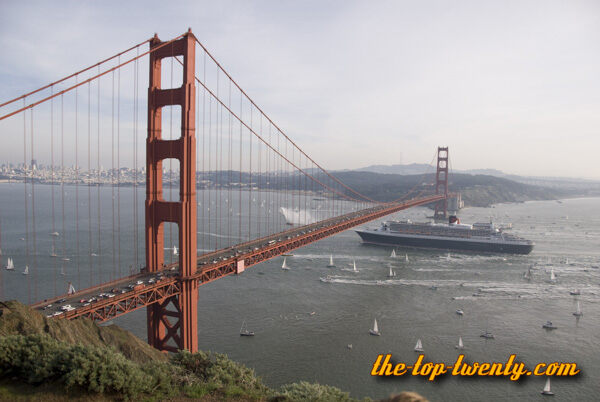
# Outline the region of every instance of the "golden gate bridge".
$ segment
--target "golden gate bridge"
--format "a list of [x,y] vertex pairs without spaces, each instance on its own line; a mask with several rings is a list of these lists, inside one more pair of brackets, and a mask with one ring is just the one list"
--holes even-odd
[[[417,182],[401,199],[380,203],[343,183],[304,152],[246,93],[189,29],[185,34],[164,42],[156,36],[70,75],[0,104],[3,144],[22,142],[22,162],[8,177],[24,189],[11,195],[23,214],[14,218],[20,228],[11,227],[12,233],[22,233],[23,251],[15,257],[16,265],[27,266],[27,301],[52,319],[86,317],[102,322],[145,307],[147,312],[148,343],[162,351],[198,350],[198,287],[229,275],[240,274],[247,268],[348,229],[410,207],[435,203],[435,216],[445,216],[448,196],[448,148],[437,149],[437,168],[433,183]],[[50,183],[50,202],[36,203],[36,188]],[[144,144],[138,138],[146,127],[145,168],[139,169]],[[150,73],[146,98],[140,89],[144,70]],[[37,157],[49,156],[50,161],[44,173],[37,165]],[[39,222],[42,210],[52,216],[49,224]],[[291,211],[297,218],[291,223],[281,211]],[[143,208],[137,189],[146,187]],[[46,245],[51,245],[51,257],[43,257]],[[132,216],[124,212],[124,204],[131,206]],[[109,202],[100,195],[110,190]],[[133,232],[133,239],[123,232]]]

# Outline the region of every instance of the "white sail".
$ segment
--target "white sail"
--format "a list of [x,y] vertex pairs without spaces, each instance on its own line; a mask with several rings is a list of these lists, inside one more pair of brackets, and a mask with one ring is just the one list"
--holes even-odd
[[284,257],[283,263],[281,268],[283,269],[287,269],[285,270],[289,269],[289,268],[286,263],[286,257]]
[[64,276],[65,274],[64,270],[64,266],[61,266],[60,275]]
[[450,254],[448,251],[446,258],[448,260],[452,259],[451,258]]
[[464,347],[463,340],[462,342],[462,337],[459,337],[458,347],[459,349],[463,349]]
[[556,279],[555,273],[554,273],[553,269],[551,269],[550,278],[551,281],[555,281]]
[[395,258],[396,256],[395,249],[393,249],[390,256],[391,258]]
[[68,294],[70,295],[75,293],[76,291],[72,283],[70,281],[69,284],[67,295]]
[[377,321],[378,320],[374,319],[373,332],[377,333],[379,332],[378,330],[378,326]]
[[550,377],[548,377],[544,388],[543,391],[545,393],[550,393],[551,391]]
[[417,341],[415,348],[415,351],[422,351],[423,349],[421,340],[420,337]]
[[23,270],[23,275],[28,275],[29,273],[29,268],[26,264],[24,271]]
[[405,254],[405,262],[409,262],[409,258],[407,254]]
[[334,264],[332,255],[330,255],[330,259],[329,262],[328,267],[335,267],[335,264]]
[[14,270],[14,264],[12,258],[9,257],[7,261],[7,265],[4,267],[8,270]]
[[178,255],[178,251],[176,246],[173,246],[173,255]]
[[393,271],[391,265],[389,268],[389,277],[391,277],[395,276],[395,273]]
[[577,305],[575,314],[573,315],[580,316],[582,315],[581,304],[580,306],[580,301],[577,301]]
[[354,272],[358,272],[356,265],[355,260],[353,260],[353,270]]

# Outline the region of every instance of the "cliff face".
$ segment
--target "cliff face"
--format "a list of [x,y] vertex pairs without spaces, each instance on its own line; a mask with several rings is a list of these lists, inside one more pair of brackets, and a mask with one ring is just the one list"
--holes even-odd
[[91,320],[85,318],[69,321],[62,319],[49,319],[29,307],[14,301],[0,302],[0,336],[44,334],[59,341],[74,344],[78,343],[88,346],[105,347],[109,346],[113,347],[129,359],[135,362],[142,363],[153,361],[165,361],[169,358],[129,332],[115,325],[99,326]]

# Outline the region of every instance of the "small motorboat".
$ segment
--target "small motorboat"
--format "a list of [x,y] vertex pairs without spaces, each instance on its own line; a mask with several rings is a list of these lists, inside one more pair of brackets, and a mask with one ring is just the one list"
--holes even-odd
[[464,315],[464,311],[462,309],[458,309],[457,311],[456,309],[456,314],[460,316],[463,316]]
[[581,293],[579,289],[574,290],[568,292],[570,293],[568,294],[576,296],[581,295]]
[[482,337],[486,339],[494,339],[494,335],[488,331],[487,330],[482,334],[479,336]]
[[436,290],[439,288],[435,285],[433,285],[428,288],[431,290]]
[[353,348],[352,344],[348,344],[347,347],[347,348],[351,350]]
[[320,281],[326,283],[331,283],[332,281],[332,280],[331,276],[327,275],[326,277],[320,277]]
[[556,327],[551,321],[547,321],[546,323],[541,326],[545,329],[554,330],[552,329],[557,329],[557,325]]

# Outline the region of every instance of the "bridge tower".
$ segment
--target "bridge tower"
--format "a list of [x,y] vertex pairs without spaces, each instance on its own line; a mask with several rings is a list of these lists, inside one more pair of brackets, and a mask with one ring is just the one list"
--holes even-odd
[[[195,111],[195,46],[196,40],[190,29],[182,38],[163,46],[150,54],[149,59],[148,120],[148,129],[146,145],[146,184],[145,220],[146,264],[148,272],[156,272],[164,267],[164,222],[170,222],[178,224],[179,242],[179,284],[181,291],[179,295],[164,299],[147,307],[148,343],[156,348],[165,351],[175,351],[182,348],[195,353],[198,348],[197,321],[198,282],[190,278],[197,270],[197,213],[195,176],[196,158]],[[178,202],[164,200],[162,181],[162,161],[169,158],[177,159],[180,164],[180,186]],[[180,56],[183,63],[183,81],[181,87],[162,89],[161,84],[161,63],[164,58]],[[178,104],[181,108],[181,137],[173,140],[162,140],[162,107]],[[151,49],[163,44],[155,34],[149,45]]]
[[437,202],[435,206],[434,220],[447,220],[448,192],[448,147],[438,147],[436,178],[436,194],[444,194],[445,198]]

